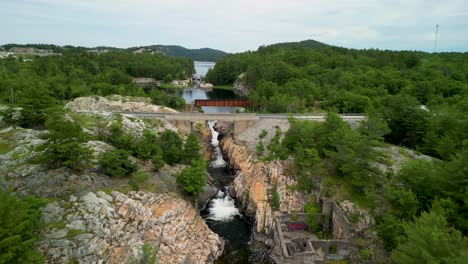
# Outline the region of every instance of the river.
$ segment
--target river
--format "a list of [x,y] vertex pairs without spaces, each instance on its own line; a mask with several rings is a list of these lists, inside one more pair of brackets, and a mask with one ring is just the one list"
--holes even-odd
[[211,144],[214,150],[214,159],[208,164],[208,171],[214,181],[215,186],[220,190],[216,196],[208,204],[207,208],[201,212],[202,216],[210,228],[224,239],[226,243],[223,255],[216,263],[223,264],[227,263],[231,264],[236,263],[249,263],[249,257],[252,253],[249,248],[249,244],[251,239],[251,232],[252,226],[248,221],[241,213],[229,191],[229,186],[232,182],[235,176],[229,169],[226,162],[223,158],[219,144],[218,137],[219,133],[214,130],[215,121],[209,121],[208,125],[211,131],[212,137]]
[[[252,225],[243,215],[229,191],[229,186],[233,181],[235,176],[223,158],[219,144],[218,137],[219,133],[214,130],[215,120],[207,122],[212,135],[211,144],[214,151],[214,159],[208,163],[208,172],[213,179],[216,187],[220,190],[217,195],[210,200],[201,214],[208,226],[225,240],[225,248],[222,256],[214,263],[221,264],[231,264],[260,263],[254,260],[256,253],[251,248]],[[211,91],[207,91],[194,87],[187,89],[182,89],[181,95],[187,103],[191,103],[197,99],[233,99],[240,98],[233,91],[215,88]],[[196,72],[195,76],[202,79],[210,67],[214,67],[215,63],[209,62],[197,62],[196,60],[195,65]],[[236,107],[203,107],[203,111],[207,113],[224,113],[233,112],[243,109]]]

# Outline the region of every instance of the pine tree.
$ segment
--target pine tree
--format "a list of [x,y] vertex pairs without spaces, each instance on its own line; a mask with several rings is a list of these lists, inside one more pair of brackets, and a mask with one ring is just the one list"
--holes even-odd
[[184,149],[184,160],[188,165],[192,160],[196,159],[200,159],[201,157],[200,150],[201,152],[201,147],[195,134],[191,133],[192,134],[189,134],[185,142]]
[[416,218],[415,221],[404,224],[404,228],[407,239],[398,246],[392,253],[392,259],[397,263],[405,264],[416,263],[468,263],[468,243],[467,239],[463,237],[460,231],[448,226],[447,221],[440,208],[432,208],[431,212],[423,212],[420,217]]
[[176,177],[176,181],[181,187],[184,193],[194,196],[203,191],[207,181],[206,176],[206,163],[202,158],[197,160],[192,160],[191,165],[183,169]]

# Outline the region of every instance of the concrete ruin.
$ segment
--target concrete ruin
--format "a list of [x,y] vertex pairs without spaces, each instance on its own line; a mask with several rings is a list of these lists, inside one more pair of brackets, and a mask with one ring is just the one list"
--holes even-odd
[[306,230],[292,230],[287,227],[288,223],[306,223],[308,218],[308,214],[300,213],[277,216],[275,220],[274,245],[271,257],[277,264],[285,264],[310,263],[323,264],[335,261],[346,260],[349,255],[356,249],[352,242],[356,232],[353,226],[348,220],[340,208],[331,199],[325,199],[320,201],[322,205],[322,213],[316,215],[317,222],[321,224],[323,233],[330,233],[331,239],[319,239],[316,234]]

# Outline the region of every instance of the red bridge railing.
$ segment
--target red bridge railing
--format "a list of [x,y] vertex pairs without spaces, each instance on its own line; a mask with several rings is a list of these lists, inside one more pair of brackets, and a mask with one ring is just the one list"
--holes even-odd
[[206,100],[195,100],[194,105],[195,107],[208,106],[216,106],[220,107],[224,106],[231,107],[246,107],[250,105],[249,101],[245,99],[208,99]]

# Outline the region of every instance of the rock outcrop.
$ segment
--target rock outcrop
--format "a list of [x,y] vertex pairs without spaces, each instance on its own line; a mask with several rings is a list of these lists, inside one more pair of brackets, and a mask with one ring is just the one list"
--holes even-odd
[[213,89],[214,85],[210,83],[207,83],[203,82],[200,84],[200,88],[204,90],[211,91]]
[[69,109],[75,111],[118,111],[139,112],[160,113],[158,112],[167,113],[173,113],[178,112],[171,108],[166,107],[162,106],[153,105],[149,99],[145,98],[133,98],[118,96],[112,96],[107,99],[98,95],[93,97],[79,97],[65,105],[65,109]]
[[245,73],[241,73],[243,74],[240,74],[234,83],[234,91],[240,94],[240,95],[247,96],[248,92],[248,89],[245,83]]
[[114,191],[111,196],[101,192],[90,192],[79,198],[70,195],[69,201],[53,202],[43,209],[43,221],[49,226],[43,231],[45,238],[37,243],[38,248],[43,252],[49,262],[54,263],[68,263],[73,260],[77,263],[128,263],[130,259],[137,260],[142,258],[142,246],[146,243],[157,250],[158,263],[211,263],[221,255],[224,245],[223,240],[216,234],[211,231],[189,202],[169,194],[155,194],[131,191],[127,195]]
[[[308,201],[307,197],[296,191],[292,190],[287,187],[297,184],[294,178],[285,174],[285,162],[276,161],[267,163],[266,164],[261,162],[253,163],[250,159],[249,155],[245,147],[235,144],[232,138],[228,137],[221,140],[220,145],[223,152],[227,157],[231,166],[237,171],[233,184],[233,190],[235,191],[236,197],[241,202],[246,214],[255,218],[255,232],[271,233],[274,222],[274,214],[280,214],[298,212],[302,212],[304,204]],[[274,191],[278,192],[279,198],[278,208],[274,209],[271,203],[271,196]]]

